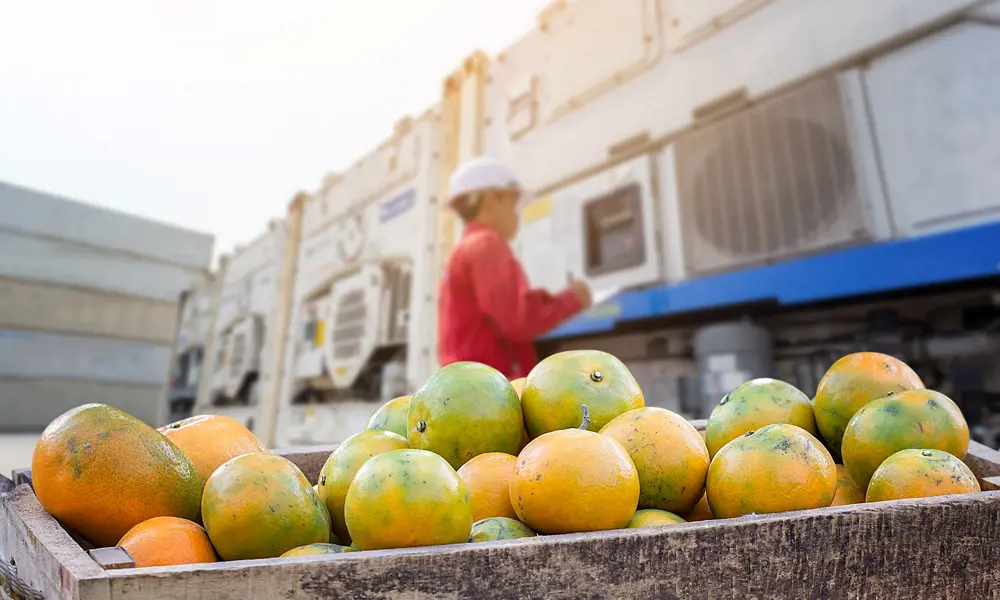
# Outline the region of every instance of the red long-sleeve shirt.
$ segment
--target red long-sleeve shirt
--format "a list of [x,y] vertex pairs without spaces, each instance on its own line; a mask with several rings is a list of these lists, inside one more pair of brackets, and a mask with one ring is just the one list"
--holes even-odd
[[568,290],[555,295],[539,289],[530,289],[522,268],[505,240],[491,228],[478,223],[469,223],[449,258],[441,285],[438,304],[439,361],[442,366],[459,361],[475,361],[494,367],[511,379],[525,376],[538,361],[532,342],[583,308],[575,294]]

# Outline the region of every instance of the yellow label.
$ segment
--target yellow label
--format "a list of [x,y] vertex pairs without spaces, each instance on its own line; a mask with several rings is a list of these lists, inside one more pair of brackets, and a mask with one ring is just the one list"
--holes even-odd
[[335,374],[338,376],[342,377],[347,375],[348,371],[349,370],[345,367],[342,366],[335,369]]
[[317,321],[314,337],[314,347],[320,347],[324,344],[325,338],[325,319]]
[[528,223],[542,219],[550,215],[551,211],[551,199],[548,195],[534,201],[524,207],[522,211],[522,222]]

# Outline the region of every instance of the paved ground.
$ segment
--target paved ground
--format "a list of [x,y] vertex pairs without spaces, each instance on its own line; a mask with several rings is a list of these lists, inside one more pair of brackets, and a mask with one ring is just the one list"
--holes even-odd
[[14,468],[30,468],[32,454],[39,434],[0,434],[0,473],[8,477]]

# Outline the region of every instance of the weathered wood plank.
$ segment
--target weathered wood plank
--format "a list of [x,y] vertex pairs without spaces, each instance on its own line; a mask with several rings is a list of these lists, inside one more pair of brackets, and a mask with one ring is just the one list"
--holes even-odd
[[[30,487],[23,485],[0,497],[0,552],[16,563],[18,575],[23,581],[41,592],[47,600],[76,600],[81,598],[80,580],[97,578],[103,580],[106,574],[70,537],[60,524],[43,509]],[[88,592],[87,600],[100,600],[108,597],[108,586],[106,582],[88,581],[84,587]]]
[[88,550],[88,555],[103,569],[108,570],[130,568],[135,568],[135,561],[124,548],[118,547],[105,547]]
[[298,466],[303,473],[311,483],[316,484],[321,470],[330,454],[336,449],[337,445],[325,445],[321,446],[314,446],[285,449],[276,449],[271,452],[285,457]]
[[657,528],[547,537],[493,543],[265,561],[248,561],[189,567],[125,570],[110,573],[112,597],[118,600],[230,600],[284,598],[292,600],[442,598],[714,598],[793,598],[856,599],[969,598],[988,597],[1000,580],[1000,547],[994,540],[1000,521],[1000,491],[975,494],[842,507]]
[[33,486],[31,473],[31,469],[24,468],[22,469],[16,469],[12,471],[12,479],[15,486],[24,485]]
[[970,441],[969,449],[965,458],[966,463],[982,482],[983,478],[988,477],[1000,476],[1000,452],[975,441]]

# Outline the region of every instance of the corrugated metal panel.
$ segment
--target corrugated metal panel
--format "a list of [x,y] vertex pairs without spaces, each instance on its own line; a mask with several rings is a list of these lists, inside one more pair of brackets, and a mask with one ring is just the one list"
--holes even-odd
[[0,182],[0,227],[119,251],[123,251],[196,268],[208,267],[213,252],[214,238],[209,235],[195,232],[22,188]]
[[25,431],[40,431],[54,419],[71,408],[88,403],[103,403],[117,407],[154,426],[163,425],[161,421],[165,420],[166,407],[163,386],[143,386],[67,380],[0,379],[0,432]]
[[141,340],[169,344],[173,342],[177,316],[176,305],[165,301],[153,301],[34,282],[0,279],[0,326],[18,329],[35,329],[47,331]]
[[0,277],[6,277],[77,286],[109,292],[176,302],[181,291],[188,288],[198,275],[199,269],[150,261],[112,251],[60,241],[4,232],[0,229]]
[[162,385],[166,382],[171,352],[170,346],[127,341],[7,329],[0,329],[0,377],[25,378],[79,379],[79,380]]

